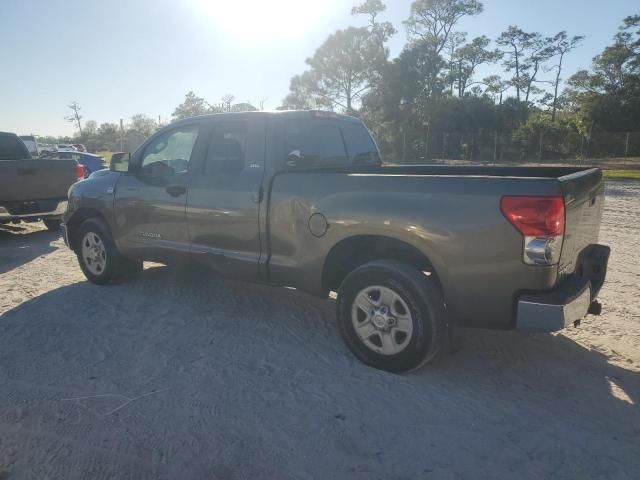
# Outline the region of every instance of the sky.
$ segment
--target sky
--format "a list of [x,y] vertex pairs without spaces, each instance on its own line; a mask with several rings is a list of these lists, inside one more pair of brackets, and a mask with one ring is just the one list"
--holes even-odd
[[[0,64],[0,131],[41,135],[71,135],[75,128],[63,118],[69,114],[68,104],[74,100],[81,104],[83,121],[118,122],[140,112],[167,122],[174,108],[183,101],[185,93],[191,90],[216,104],[224,94],[232,93],[238,102],[264,103],[264,109],[275,109],[287,95],[290,77],[305,70],[305,61],[334,30],[351,25],[364,25],[367,19],[350,16],[351,8],[364,0],[0,0],[0,40],[2,60]],[[564,29],[571,35],[587,35],[583,45],[566,59],[565,78],[578,69],[590,67],[591,58],[608,45],[624,17],[640,11],[636,0],[484,0],[484,13],[461,21],[457,30],[469,32],[469,38],[483,34],[495,39],[509,24],[550,36]],[[385,0],[388,8],[381,19],[391,21],[399,31],[389,42],[391,57],[396,57],[408,39],[401,22],[409,16],[411,0]]]

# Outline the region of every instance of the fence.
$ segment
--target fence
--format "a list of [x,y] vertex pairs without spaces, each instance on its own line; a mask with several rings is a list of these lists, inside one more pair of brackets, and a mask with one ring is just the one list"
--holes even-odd
[[618,164],[628,168],[640,168],[640,132],[595,132],[589,137],[584,137],[575,132],[542,131],[518,136],[486,131],[475,134],[467,134],[438,131],[420,135],[404,136],[398,145],[392,146],[384,153],[393,158],[396,163],[443,163],[452,161],[506,163],[530,162],[553,163],[579,163],[591,159],[615,158]]

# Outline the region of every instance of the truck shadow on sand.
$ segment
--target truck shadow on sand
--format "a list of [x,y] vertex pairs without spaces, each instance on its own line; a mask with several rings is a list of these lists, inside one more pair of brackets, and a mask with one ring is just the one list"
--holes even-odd
[[[84,282],[62,287],[24,303],[0,317],[0,351],[4,357],[0,378],[19,379],[19,383],[1,380],[0,396],[25,388],[48,388],[58,392],[61,398],[89,392],[110,393],[116,388],[130,396],[153,388],[169,390],[148,400],[156,405],[148,414],[158,419],[167,416],[191,424],[187,405],[192,396],[235,414],[261,415],[259,429],[274,423],[274,429],[296,431],[303,417],[328,415],[327,423],[343,422],[342,431],[333,427],[319,431],[320,441],[334,442],[333,436],[358,435],[357,429],[372,429],[382,435],[396,435],[388,447],[403,456],[402,443],[431,442],[429,430],[437,429],[445,457],[450,450],[476,455],[459,441],[475,432],[495,450],[509,443],[519,452],[533,452],[553,461],[560,445],[566,450],[572,473],[587,473],[590,444],[617,465],[619,474],[636,472],[637,458],[630,455],[640,436],[640,372],[611,364],[605,355],[581,346],[562,335],[524,335],[511,332],[467,331],[458,353],[441,355],[433,364],[411,374],[393,375],[363,366],[344,347],[335,328],[334,305],[299,292],[226,280],[204,273],[157,267],[146,269],[138,278],[119,286],[100,287]],[[394,417],[397,424],[382,422],[379,429],[370,418]],[[188,438],[198,438],[192,429],[206,428],[191,425]],[[188,435],[178,428],[172,435]],[[286,455],[288,447],[283,445],[279,454]],[[533,469],[531,479],[541,473]]]
[[59,233],[46,230],[40,230],[32,231],[27,227],[19,225],[0,224],[0,275],[31,261],[39,256],[45,255],[53,251],[58,248],[51,245],[52,242],[60,237]]

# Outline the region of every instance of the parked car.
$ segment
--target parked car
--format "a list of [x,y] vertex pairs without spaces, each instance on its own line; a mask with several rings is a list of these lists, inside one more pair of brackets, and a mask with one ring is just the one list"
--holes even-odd
[[84,153],[76,151],[68,152],[70,151],[58,151],[44,154],[44,158],[59,159],[72,159],[83,165],[85,173],[85,178],[96,171],[109,168],[104,159],[98,155],[88,153]]
[[88,152],[83,144],[73,144],[73,146],[77,151],[82,152]]
[[34,222],[42,219],[49,230],[57,230],[67,205],[67,192],[70,186],[77,181],[84,178],[84,168],[74,160],[33,159],[22,140],[13,133],[0,132],[0,223],[17,223],[21,221]]
[[78,151],[74,145],[68,144],[57,144],[55,150],[59,152],[74,152]]
[[337,319],[342,338],[358,359],[377,368],[397,372],[413,369],[429,361],[442,347],[447,329],[457,325],[530,331],[554,331],[579,321],[588,313],[600,312],[596,298],[604,280],[610,248],[597,244],[604,199],[603,172],[594,168],[515,167],[382,166],[376,145],[364,125],[355,118],[323,112],[258,112],[209,115],[176,122],[154,134],[131,155],[114,160],[109,171],[99,172],[71,187],[63,228],[68,245],[74,250],[84,275],[95,284],[113,283],[140,269],[145,259],[169,264],[187,258],[235,278],[297,288],[324,298],[337,291]]
[[38,143],[38,149],[41,155],[47,154],[47,153],[56,151],[56,149],[55,145],[51,144],[44,144]]
[[23,142],[26,146],[29,152],[32,157],[37,157],[40,153],[37,142],[36,138],[32,135],[23,135],[19,137]]

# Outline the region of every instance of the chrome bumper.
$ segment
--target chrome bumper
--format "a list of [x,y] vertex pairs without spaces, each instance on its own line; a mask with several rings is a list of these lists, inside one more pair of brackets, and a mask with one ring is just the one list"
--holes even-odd
[[581,253],[576,272],[561,282],[557,288],[549,292],[523,294],[517,299],[516,329],[525,331],[538,332],[550,332],[560,330],[575,323],[594,311],[599,311],[599,304],[590,313],[590,307],[595,300],[603,284],[605,279],[610,251],[609,247],[595,244],[589,246]]
[[[23,213],[11,213],[10,206],[8,210],[5,206],[0,206],[0,220],[3,219],[10,220],[14,219],[40,217],[60,216],[64,214],[67,208],[68,200],[62,200],[58,202],[53,210],[39,211],[31,211],[29,210]],[[23,205],[27,205],[27,209],[30,204],[38,202],[22,202]]]
[[520,298],[517,305],[517,329],[522,331],[539,332],[548,332],[557,331],[573,324],[586,316],[592,301],[591,283],[587,280],[580,285],[572,285],[564,292],[554,292],[550,294],[534,295],[528,295]]

